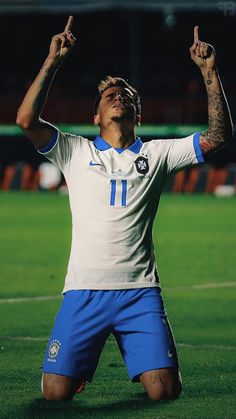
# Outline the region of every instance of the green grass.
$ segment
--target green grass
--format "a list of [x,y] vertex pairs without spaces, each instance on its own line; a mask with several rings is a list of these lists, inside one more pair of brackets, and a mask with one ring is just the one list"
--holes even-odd
[[[94,379],[83,394],[76,396],[73,402],[65,403],[47,402],[42,399],[40,389],[41,365],[52,323],[60,304],[60,294],[63,284],[70,247],[70,215],[67,197],[51,193],[1,193],[0,198],[0,299],[54,295],[59,298],[46,301],[33,300],[11,303],[0,303],[0,374],[1,378],[0,395],[0,418],[8,419],[15,418],[121,418],[151,419],[162,418],[205,418],[234,419],[236,410],[235,395],[236,382],[235,377],[236,344],[235,339],[235,288],[232,284],[235,280],[236,218],[236,200],[225,198],[219,199],[209,196],[179,196],[163,195],[160,210],[154,230],[154,237],[166,305],[178,346],[184,387],[181,397],[177,401],[156,403],[147,400],[140,385],[130,383],[120,355],[114,340],[110,338],[106,345]],[[194,288],[194,285],[216,284],[216,288]]]

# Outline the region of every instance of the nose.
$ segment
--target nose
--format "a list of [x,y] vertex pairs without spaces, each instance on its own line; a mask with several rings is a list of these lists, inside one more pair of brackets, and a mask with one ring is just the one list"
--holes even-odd
[[114,98],[114,101],[118,100],[122,102],[123,102],[123,98],[121,94],[118,92],[117,92]]

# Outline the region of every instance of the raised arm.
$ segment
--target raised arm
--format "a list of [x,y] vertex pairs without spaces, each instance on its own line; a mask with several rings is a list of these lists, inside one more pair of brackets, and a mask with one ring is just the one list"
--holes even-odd
[[216,66],[216,54],[214,48],[210,45],[199,40],[199,26],[194,26],[194,42],[190,50],[190,54],[192,59],[199,68],[202,74],[206,88],[208,99],[208,129],[200,134],[200,145],[204,154],[207,154],[213,151],[231,139],[233,134],[233,126],[229,108]]
[[42,148],[47,145],[51,138],[53,129],[51,125],[45,121],[40,117],[47,99],[49,89],[57,70],[75,45],[76,40],[71,31],[73,23],[73,16],[70,16],[63,32],[52,37],[48,55],[39,73],[27,92],[18,111],[16,123],[21,127],[25,134],[37,148]]

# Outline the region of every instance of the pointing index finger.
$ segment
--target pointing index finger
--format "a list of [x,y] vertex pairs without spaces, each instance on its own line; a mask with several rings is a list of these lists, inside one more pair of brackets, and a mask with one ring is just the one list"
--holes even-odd
[[199,40],[199,26],[195,26],[194,29],[194,43],[197,43]]
[[71,31],[73,23],[73,16],[69,16],[67,23],[64,30],[65,32],[67,31]]

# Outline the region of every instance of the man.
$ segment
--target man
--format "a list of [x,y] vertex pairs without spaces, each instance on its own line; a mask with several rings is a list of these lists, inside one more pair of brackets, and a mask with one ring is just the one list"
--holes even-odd
[[63,302],[55,322],[46,353],[43,369],[42,390],[45,398],[49,400],[61,400],[70,399],[84,388],[86,381],[91,381],[105,342],[112,332],[115,337],[132,381],[140,381],[151,399],[156,400],[177,398],[181,391],[181,381],[175,345],[162,300],[152,241],[152,227],[162,190],[167,178],[178,170],[204,162],[204,156],[230,139],[232,134],[232,121],[216,67],[216,60],[214,48],[199,40],[198,27],[194,27],[194,42],[190,50],[191,57],[201,71],[206,87],[208,99],[209,126],[207,131],[194,134],[186,138],[174,140],[153,140],[145,144],[135,135],[135,126],[140,124],[141,116],[140,101],[137,91],[123,79],[109,76],[99,84],[99,93],[95,105],[94,124],[100,127],[100,134],[93,142],[81,137],[63,133],[40,118],[50,85],[57,70],[74,47],[76,41],[71,31],[74,18],[70,15],[64,31],[52,38],[48,57],[38,75],[28,91],[19,109],[17,122],[40,152],[49,158],[64,174],[68,186],[73,224],[71,251],[65,283]]

